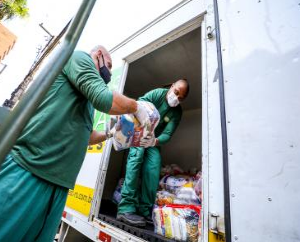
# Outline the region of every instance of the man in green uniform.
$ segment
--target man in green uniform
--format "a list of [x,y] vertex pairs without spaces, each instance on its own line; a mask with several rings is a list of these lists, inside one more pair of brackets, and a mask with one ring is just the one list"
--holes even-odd
[[[159,181],[159,177],[161,166],[160,146],[161,146],[168,142],[179,124],[182,114],[182,107],[178,104],[187,97],[189,90],[188,82],[184,79],[181,79],[177,81],[168,89],[161,88],[153,90],[147,93],[142,97],[139,100],[149,101],[155,105],[160,114],[160,121],[155,131],[155,136],[148,137],[141,141],[142,147],[134,147],[130,148],[127,160],[126,173],[125,180],[121,191],[122,198],[119,204],[117,219],[134,226],[145,226],[147,222],[152,222],[151,216],[153,204],[154,204]],[[138,187],[139,179],[141,173],[141,188]]]
[[[92,131],[94,108],[105,113],[116,114],[135,113],[136,117],[144,116],[145,112],[136,101],[108,89],[107,84],[110,80],[112,64],[110,55],[104,47],[96,46],[89,54],[79,51],[75,51],[56,79],[36,112],[22,132],[15,145],[1,167],[0,174],[0,241],[21,242],[37,241],[42,242],[52,242],[61,218],[67,195],[68,189],[73,188],[84,158],[88,144],[98,143],[106,139],[105,133]],[[138,120],[144,123],[148,120]]]

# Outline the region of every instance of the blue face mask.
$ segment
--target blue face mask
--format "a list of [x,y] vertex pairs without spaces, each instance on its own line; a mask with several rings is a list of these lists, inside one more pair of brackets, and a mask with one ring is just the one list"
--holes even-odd
[[98,59],[99,71],[100,76],[101,76],[106,84],[108,84],[111,80],[111,74],[109,70],[105,65],[104,59],[102,54],[101,57],[102,55],[103,65],[104,66],[100,67],[99,57]]

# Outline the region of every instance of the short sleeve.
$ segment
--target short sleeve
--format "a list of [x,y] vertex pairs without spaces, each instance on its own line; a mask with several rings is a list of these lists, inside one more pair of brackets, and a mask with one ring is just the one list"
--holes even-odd
[[100,111],[107,113],[109,112],[112,106],[113,97],[113,93],[108,88],[104,81],[99,74],[91,57],[87,53],[79,51],[75,51],[65,66],[63,70],[63,74],[67,76],[70,82],[74,85],[76,89],[82,93],[92,104],[94,108]]

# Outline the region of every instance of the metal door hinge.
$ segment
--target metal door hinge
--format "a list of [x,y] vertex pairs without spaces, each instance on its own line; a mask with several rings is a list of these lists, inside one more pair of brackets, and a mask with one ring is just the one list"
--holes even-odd
[[211,40],[212,39],[214,38],[214,34],[212,33],[215,31],[215,27],[213,30],[211,26],[208,26],[207,29],[207,38]]
[[214,213],[210,213],[209,220],[209,228],[211,232],[216,233],[220,233],[218,232],[225,233],[225,229],[224,218],[222,217],[217,213],[213,212]]

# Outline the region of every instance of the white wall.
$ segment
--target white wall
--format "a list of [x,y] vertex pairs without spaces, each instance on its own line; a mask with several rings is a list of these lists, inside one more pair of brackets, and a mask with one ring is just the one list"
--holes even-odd
[[195,110],[184,111],[181,121],[170,142],[163,146],[162,147],[162,153],[163,164],[177,164],[185,170],[187,170],[193,167],[201,168],[201,148],[202,144],[201,139],[201,125],[202,121],[201,116],[201,109],[193,109]]

